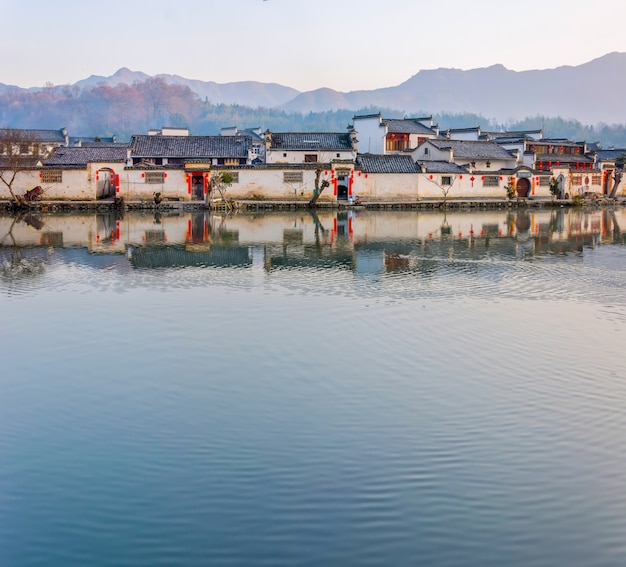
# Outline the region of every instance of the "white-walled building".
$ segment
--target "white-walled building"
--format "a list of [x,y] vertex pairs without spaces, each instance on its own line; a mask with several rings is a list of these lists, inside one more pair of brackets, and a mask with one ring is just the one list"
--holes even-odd
[[435,138],[439,136],[438,126],[434,125],[432,117],[395,119],[385,118],[380,113],[368,115],[357,115],[353,117],[353,126],[356,132],[359,143],[359,152],[366,154],[378,154],[382,155],[402,153],[415,148],[425,140]]

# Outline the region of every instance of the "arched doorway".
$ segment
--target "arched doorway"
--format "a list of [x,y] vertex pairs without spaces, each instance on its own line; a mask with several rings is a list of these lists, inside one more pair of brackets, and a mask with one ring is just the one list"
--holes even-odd
[[517,178],[516,188],[517,196],[519,198],[526,198],[530,191],[530,182],[528,178]]
[[115,172],[109,168],[102,168],[96,172],[96,198],[98,199],[111,197],[115,196]]

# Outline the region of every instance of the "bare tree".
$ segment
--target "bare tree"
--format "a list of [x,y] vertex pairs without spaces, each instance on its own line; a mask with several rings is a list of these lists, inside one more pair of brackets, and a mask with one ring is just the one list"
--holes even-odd
[[224,170],[218,170],[211,173],[211,176],[209,182],[209,190],[207,194],[207,205],[212,206],[215,192],[220,194],[228,210],[232,210],[232,203],[227,198],[225,193],[226,189],[232,185],[234,178],[232,172]]
[[[427,178],[427,180],[437,186],[441,192],[443,199],[442,207],[447,209],[447,202],[448,196],[458,176],[432,176],[433,179]],[[448,177],[449,184],[443,184],[443,178]]]
[[329,156],[322,155],[316,163],[315,171],[314,192],[312,197],[308,204],[308,207],[312,208],[316,207],[318,199],[326,188],[330,186],[330,181],[327,177],[327,172],[331,169],[332,165]]
[[13,184],[19,172],[31,168],[34,164],[35,159],[34,155],[36,152],[33,146],[35,142],[33,136],[25,130],[5,128],[0,130],[0,180],[10,193],[13,204],[23,204],[20,196],[16,195],[13,189]]

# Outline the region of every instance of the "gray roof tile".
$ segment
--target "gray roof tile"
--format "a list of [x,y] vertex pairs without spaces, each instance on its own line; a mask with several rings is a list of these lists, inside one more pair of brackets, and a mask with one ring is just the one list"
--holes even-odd
[[359,169],[366,173],[416,173],[418,170],[415,163],[410,155],[391,155],[369,154],[359,154],[356,160],[356,164]]
[[485,141],[444,140],[434,139],[428,141],[440,150],[453,149],[455,159],[461,159],[465,158],[472,159],[514,159],[510,153],[495,142]]
[[468,169],[450,162],[430,160],[420,160],[417,164],[423,168],[424,173],[440,173],[461,174],[468,173]]
[[21,133],[28,139],[40,142],[45,142],[63,144],[66,142],[65,136],[62,129],[55,130],[39,129],[12,129],[10,128],[5,130],[22,132]]
[[148,135],[136,135],[131,138],[130,145],[133,157],[146,158],[152,158],[156,157],[198,159],[215,158],[247,158],[252,141],[249,136],[170,136]]
[[97,147],[90,146],[86,147],[64,147],[56,148],[50,156],[41,162],[46,166],[83,166],[91,162],[125,162],[127,155],[127,148],[124,144],[116,147],[109,146]]
[[330,151],[339,151],[352,150],[352,142],[350,133],[312,133],[308,132],[304,133],[285,132],[281,133],[275,133],[271,133],[272,140],[271,145],[271,149],[276,150],[307,150]]
[[427,127],[416,119],[383,119],[383,123],[387,126],[389,133],[424,134],[435,135],[435,133],[432,129]]

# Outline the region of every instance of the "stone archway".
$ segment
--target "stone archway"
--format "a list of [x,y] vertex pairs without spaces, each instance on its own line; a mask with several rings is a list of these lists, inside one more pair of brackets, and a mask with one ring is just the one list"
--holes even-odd
[[528,178],[517,178],[516,188],[517,198],[527,198],[530,191],[530,182]]

